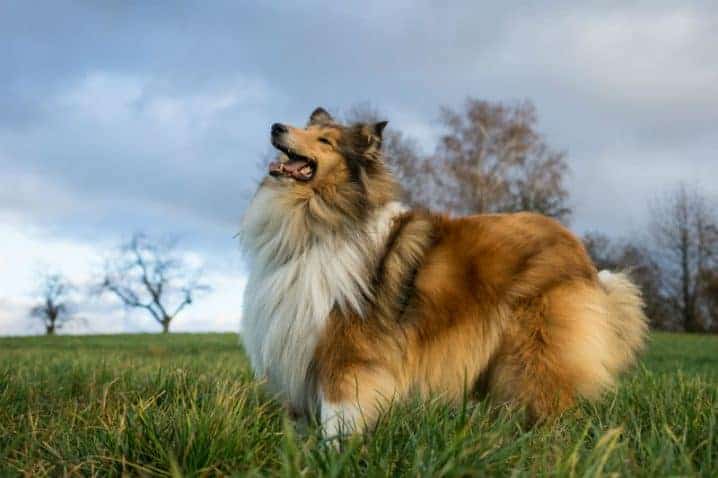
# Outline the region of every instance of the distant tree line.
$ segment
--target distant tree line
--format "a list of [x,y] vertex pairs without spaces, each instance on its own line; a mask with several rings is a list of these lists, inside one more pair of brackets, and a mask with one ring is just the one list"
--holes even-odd
[[650,220],[646,233],[639,237],[625,240],[612,240],[600,233],[588,233],[584,239],[587,248],[599,268],[626,269],[642,288],[647,306],[647,311],[654,327],[660,329],[718,333],[718,220],[715,207],[696,189],[690,189],[684,184],[679,184],[672,190],[664,193],[650,209]]
[[[565,152],[551,147],[537,129],[538,119],[535,107],[528,101],[511,103],[493,102],[470,98],[458,109],[442,107],[439,115],[441,134],[434,152],[423,153],[415,140],[389,125],[384,134],[385,157],[402,186],[404,200],[413,205],[455,214],[532,211],[547,215],[569,224],[572,213],[565,181],[569,170]],[[671,190],[663,192],[650,207],[645,233],[628,239],[613,239],[599,232],[588,233],[582,238],[598,269],[626,270],[641,287],[653,328],[718,333],[718,222],[715,205],[696,188],[678,184]],[[361,104],[349,110],[345,116],[346,121],[370,121],[384,119],[370,104]]]
[[[172,322],[182,311],[193,303],[196,297],[211,288],[201,280],[201,269],[189,264],[177,250],[175,240],[154,240],[138,232],[128,241],[120,245],[106,258],[99,279],[87,288],[87,295],[100,297],[108,295],[118,300],[125,308],[143,311],[161,327],[163,333],[168,333]],[[31,316],[42,321],[47,335],[52,335],[70,322],[80,320],[76,314],[79,300],[70,296],[79,289],[60,273],[42,273],[39,280],[38,303],[31,311]]]
[[[551,147],[539,131],[536,109],[530,101],[510,103],[493,102],[470,98],[459,109],[441,108],[439,114],[441,133],[434,152],[424,154],[416,140],[391,126],[384,133],[384,149],[386,160],[400,183],[404,201],[411,205],[457,214],[533,211],[553,217],[566,224],[570,222],[572,211],[565,181],[569,170],[565,152]],[[599,232],[588,233],[582,238],[598,269],[626,270],[642,288],[648,315],[654,328],[718,333],[718,222],[715,205],[698,190],[679,183],[673,190],[663,193],[649,209],[649,219],[644,234],[626,239],[613,239]],[[96,294],[111,294],[126,307],[143,310],[167,332],[174,318],[194,301],[196,295],[209,289],[200,280],[199,271],[189,266],[174,249],[174,243],[153,241],[140,234],[118,248],[106,262],[102,278],[94,289]],[[49,335],[70,319],[72,308],[67,296],[73,287],[58,275],[44,276],[40,303],[31,312],[42,320]],[[345,114],[345,121],[376,121],[384,118],[369,104],[359,104]]]

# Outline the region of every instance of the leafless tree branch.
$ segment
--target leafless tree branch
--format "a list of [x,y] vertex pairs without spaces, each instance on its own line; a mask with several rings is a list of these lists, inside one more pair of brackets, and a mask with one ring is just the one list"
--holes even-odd
[[104,273],[99,291],[111,293],[127,307],[146,310],[154,320],[162,326],[163,332],[167,333],[174,318],[195,300],[197,295],[210,290],[209,286],[200,281],[200,270],[187,264],[175,250],[175,241],[153,241],[143,234],[135,234],[129,241],[121,246],[112,257],[106,261]]

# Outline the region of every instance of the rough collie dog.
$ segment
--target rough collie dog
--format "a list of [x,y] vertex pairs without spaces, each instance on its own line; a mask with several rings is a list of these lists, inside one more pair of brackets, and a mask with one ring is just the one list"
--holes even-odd
[[241,223],[241,243],[251,269],[244,297],[242,337],[256,374],[289,405],[294,414],[319,415],[327,435],[370,427],[385,404],[413,395],[438,395],[459,402],[469,391],[487,395],[498,403],[512,403],[525,407],[533,421],[555,416],[580,398],[595,399],[613,383],[618,373],[629,366],[644,342],[646,323],[639,290],[623,273],[597,272],[580,241],[557,221],[534,213],[492,214],[455,218],[409,209],[397,201],[395,184],[381,157],[382,131],[387,123],[344,125],[337,123],[323,108],[316,109],[305,128],[273,124],[270,141],[281,152],[258,189]]

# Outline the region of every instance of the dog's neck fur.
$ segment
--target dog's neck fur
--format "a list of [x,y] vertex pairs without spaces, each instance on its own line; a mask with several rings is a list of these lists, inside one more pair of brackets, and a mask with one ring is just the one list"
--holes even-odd
[[370,210],[362,227],[352,230],[318,236],[308,225],[306,203],[287,204],[287,195],[275,188],[264,186],[259,189],[242,223],[241,240],[244,253],[250,264],[250,274],[244,296],[242,323],[242,337],[256,374],[267,379],[270,387],[299,409],[307,409],[310,391],[306,389],[307,373],[319,337],[333,307],[362,316],[372,297],[371,279],[396,219],[408,209],[394,200]]

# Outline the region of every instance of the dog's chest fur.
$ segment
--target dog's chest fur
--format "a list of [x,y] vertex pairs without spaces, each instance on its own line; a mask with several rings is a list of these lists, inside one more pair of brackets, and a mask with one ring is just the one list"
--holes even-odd
[[278,236],[291,229],[281,220],[272,221],[261,217],[263,206],[267,214],[282,214],[271,210],[273,206],[258,196],[250,207],[254,210],[245,219],[242,230],[245,252],[251,264],[250,274],[244,296],[242,323],[242,337],[256,374],[267,381],[270,389],[299,409],[305,409],[308,405],[307,374],[316,346],[331,310],[336,306],[345,311],[355,311],[360,317],[371,297],[370,283],[374,267],[383,252],[395,218],[405,212],[406,208],[399,203],[391,202],[376,210],[369,218],[364,228],[350,237],[336,236],[287,250],[287,242]]

